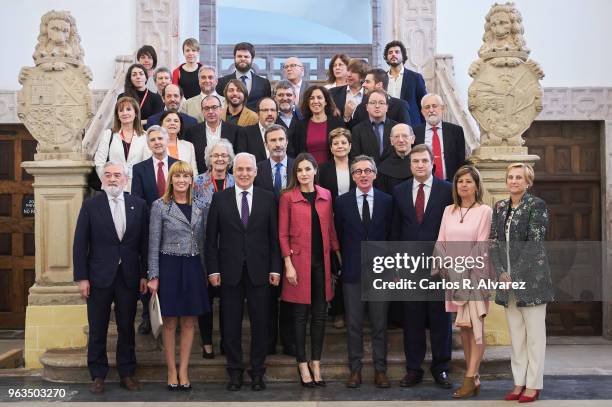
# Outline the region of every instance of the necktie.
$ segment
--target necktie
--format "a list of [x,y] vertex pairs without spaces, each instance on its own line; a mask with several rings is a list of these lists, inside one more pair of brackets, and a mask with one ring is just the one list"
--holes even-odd
[[433,132],[432,141],[432,147],[434,158],[434,174],[437,178],[441,179],[445,179],[444,176],[442,156],[441,145],[439,137],[437,130],[437,126],[432,127]]
[[418,223],[421,224],[423,220],[424,214],[425,198],[424,189],[424,185],[422,182],[419,186],[416,199],[415,202],[415,209],[417,220]]
[[113,218],[118,238],[121,242],[125,232],[125,225],[124,220],[122,215],[121,206],[122,202],[117,198],[112,199],[114,203],[113,214]]
[[382,155],[384,148],[383,133],[382,128],[383,130],[383,123],[380,123],[372,122],[372,125],[377,136],[379,145],[379,154]]
[[362,197],[363,197],[362,212],[362,224],[367,233],[367,231],[371,219],[370,216],[370,211],[369,204],[367,198],[367,194],[363,194]]
[[249,215],[249,207],[247,197],[248,192],[243,190],[242,194],[241,213],[241,219],[244,226],[246,227],[248,223]]
[[163,169],[164,164],[163,160],[158,163],[157,175],[157,179],[156,181],[157,185],[158,197],[162,197],[165,192],[166,186],[166,182]]
[[247,77],[246,75],[242,75],[240,78],[246,89],[248,90],[247,81]]
[[278,197],[279,197],[282,186],[281,171],[282,163],[276,163],[275,167],[274,182],[274,192],[277,198]]

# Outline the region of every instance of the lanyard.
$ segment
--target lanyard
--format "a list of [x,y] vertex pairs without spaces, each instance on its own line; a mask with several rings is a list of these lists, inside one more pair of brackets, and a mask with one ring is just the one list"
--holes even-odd
[[140,100],[139,108],[142,109],[144,103],[148,95],[149,91],[150,90],[146,89],[145,93],[141,101]]
[[[215,191],[215,192],[219,192],[218,187],[215,179],[213,177],[212,182],[213,180],[213,184]],[[223,179],[223,186],[222,190],[224,190],[226,189],[226,185],[227,177]]]

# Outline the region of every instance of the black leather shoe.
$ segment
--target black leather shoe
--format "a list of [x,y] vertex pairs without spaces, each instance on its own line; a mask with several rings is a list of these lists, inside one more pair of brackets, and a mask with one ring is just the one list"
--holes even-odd
[[409,371],[400,382],[400,386],[403,387],[411,387],[416,385],[422,382],[422,376],[415,372],[411,371]]
[[144,335],[151,334],[151,327],[150,320],[148,319],[143,319],[141,323],[139,324],[138,329],[138,333]]
[[230,376],[230,380],[226,387],[227,391],[238,391],[241,389],[243,382],[242,376],[240,375]]
[[433,375],[435,381],[438,386],[445,389],[449,389],[453,387],[452,383],[448,374],[445,370],[441,372]]
[[283,347],[283,351],[282,353],[288,356],[290,356],[295,357],[297,352],[296,349],[295,345],[289,345]]
[[214,351],[208,352],[202,346],[202,358],[207,359],[214,359],[215,356]]
[[252,377],[251,389],[254,391],[261,391],[266,389],[266,385],[263,379],[263,375],[256,375]]

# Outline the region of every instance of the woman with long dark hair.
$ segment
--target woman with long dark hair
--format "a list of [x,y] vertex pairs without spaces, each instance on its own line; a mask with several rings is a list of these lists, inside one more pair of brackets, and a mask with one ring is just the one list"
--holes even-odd
[[329,63],[327,75],[327,83],[325,86],[327,89],[339,86],[345,86],[349,83],[347,82],[348,72],[348,66],[350,59],[347,55],[343,54],[335,54],[331,59]]
[[118,98],[125,96],[129,96],[137,101],[140,109],[140,114],[143,125],[146,124],[146,121],[150,115],[160,112],[164,109],[164,104],[160,95],[147,89],[147,83],[148,77],[147,70],[142,64],[132,64],[127,71],[124,84],[124,92],[120,94]]

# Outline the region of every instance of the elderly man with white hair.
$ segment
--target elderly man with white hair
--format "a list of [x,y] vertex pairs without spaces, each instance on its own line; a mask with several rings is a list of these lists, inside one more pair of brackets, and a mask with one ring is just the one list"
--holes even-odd
[[378,167],[378,175],[374,183],[377,188],[386,193],[392,194],[394,187],[404,181],[412,177],[412,173],[410,169],[410,163],[409,154],[415,139],[412,128],[408,125],[403,123],[399,123],[392,127],[390,134],[390,143],[392,148],[388,157],[381,162]]
[[207,221],[205,261],[210,284],[221,287],[221,302],[223,309],[223,339],[230,379],[226,389],[230,391],[239,391],[243,382],[242,332],[243,304],[246,298],[251,326],[251,340],[250,363],[251,389],[257,391],[265,389],[264,377],[268,342],[269,301],[270,285],[278,285],[280,281],[280,268],[276,201],[273,193],[253,185],[257,172],[255,156],[248,153],[239,153],[234,157],[233,172],[236,186],[225,189],[214,194]]
[[421,101],[421,111],[427,123],[414,127],[415,140],[415,144],[425,144],[429,146],[433,152],[434,176],[440,179],[452,181],[455,173],[459,167],[465,164],[465,158],[466,152],[464,132],[462,127],[451,123],[442,121],[442,117],[445,110],[445,106],[444,102],[440,96],[436,94],[431,93],[425,95]]

